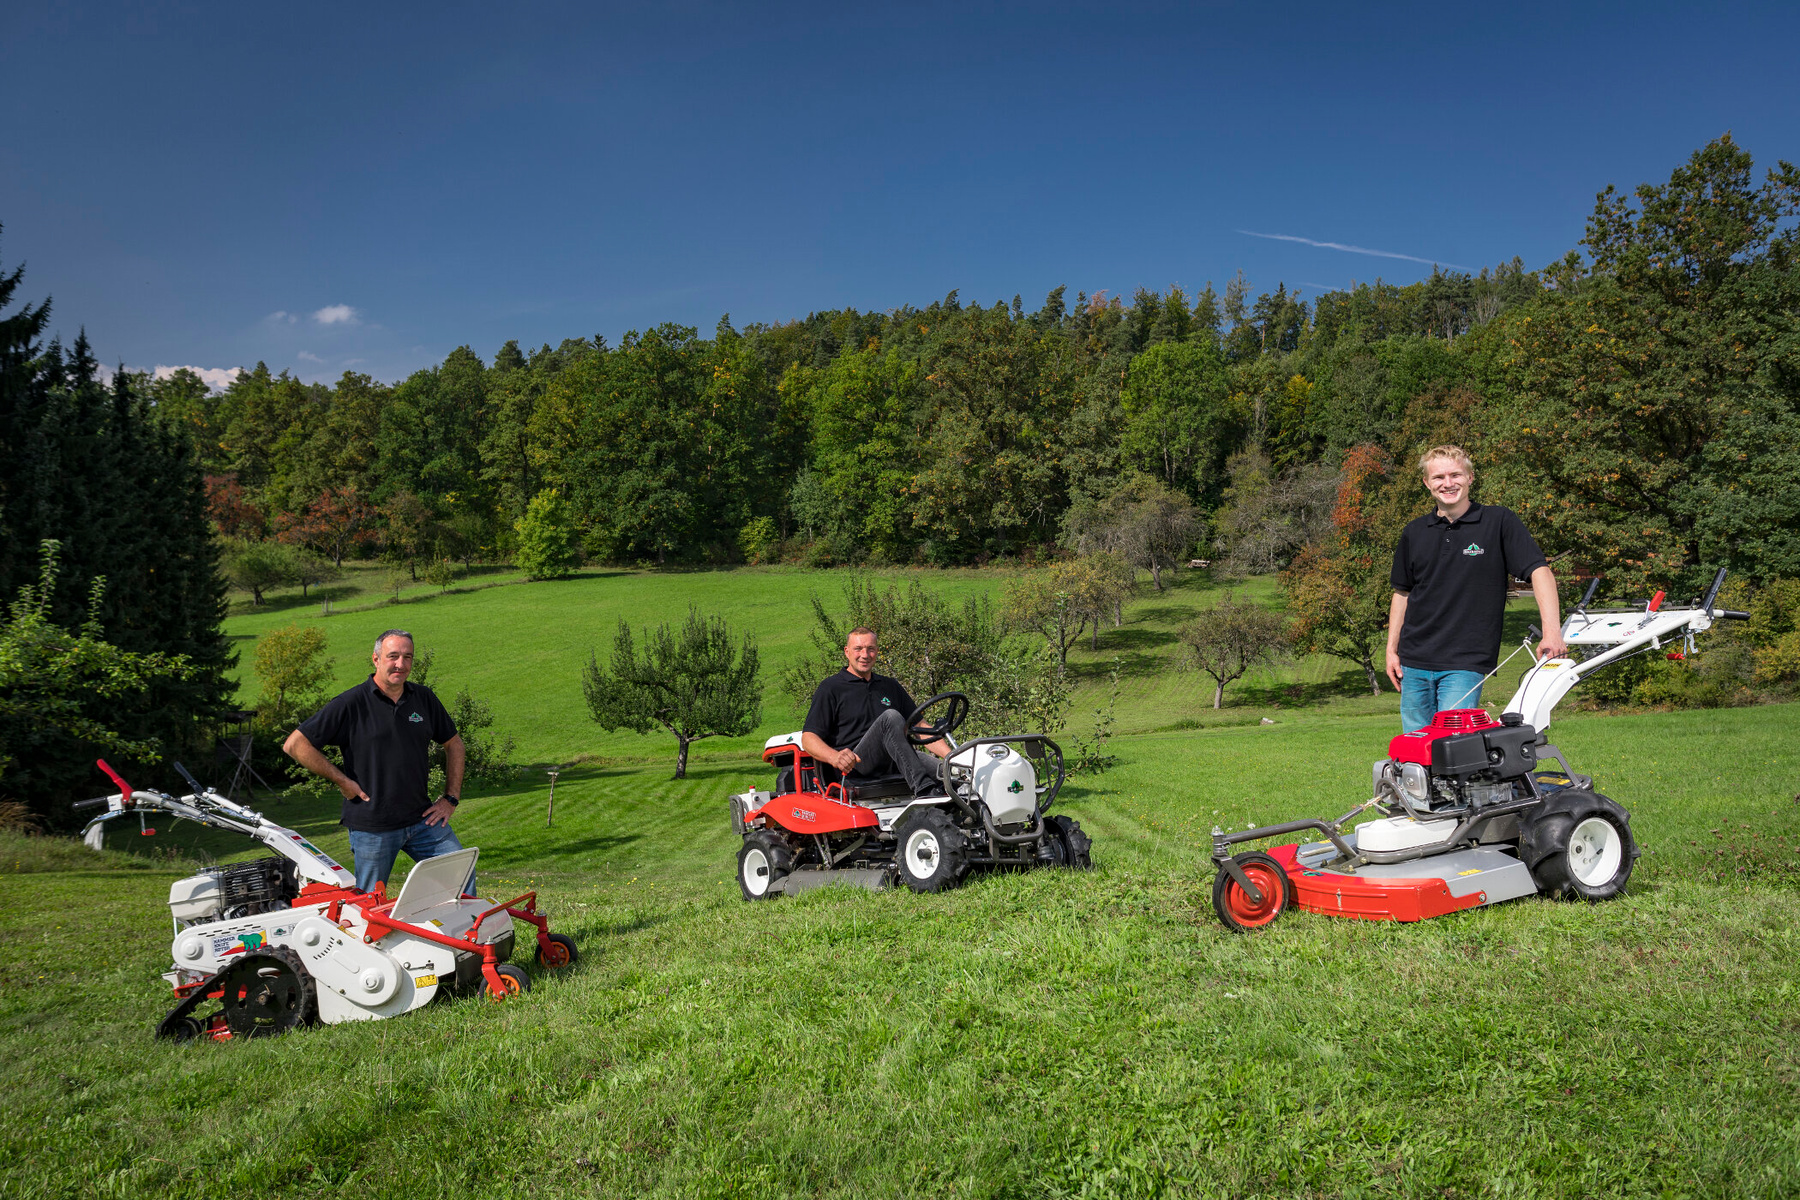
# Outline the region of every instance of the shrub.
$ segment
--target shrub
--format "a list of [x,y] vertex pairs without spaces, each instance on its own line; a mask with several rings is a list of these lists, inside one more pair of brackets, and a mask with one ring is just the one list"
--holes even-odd
[[515,525],[518,538],[517,562],[530,580],[560,578],[570,574],[577,562],[573,522],[567,506],[557,491],[552,489],[537,494],[530,502],[526,512]]
[[327,641],[324,631],[316,626],[289,626],[270,632],[258,641],[255,653],[255,665],[263,690],[257,704],[258,715],[270,726],[299,721],[301,712],[317,707],[322,701],[323,685],[330,676],[334,661],[325,656]]

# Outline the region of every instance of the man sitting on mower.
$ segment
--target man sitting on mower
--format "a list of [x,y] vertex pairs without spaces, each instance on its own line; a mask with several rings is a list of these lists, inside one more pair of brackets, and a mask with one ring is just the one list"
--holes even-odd
[[872,671],[879,653],[877,633],[862,626],[850,632],[844,651],[847,668],[821,682],[815,690],[803,728],[801,749],[819,763],[835,769],[851,784],[896,771],[904,775],[915,796],[942,795],[939,768],[932,756],[945,757],[951,748],[941,739],[926,746],[930,754],[911,748],[907,738],[907,723],[917,706],[898,681]]

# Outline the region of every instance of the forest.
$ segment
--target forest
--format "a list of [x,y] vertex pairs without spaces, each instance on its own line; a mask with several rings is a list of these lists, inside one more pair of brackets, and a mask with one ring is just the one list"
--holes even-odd
[[[191,670],[140,704],[145,730],[225,705],[224,576],[258,601],[267,586],[324,581],[348,559],[382,557],[420,574],[513,559],[551,575],[579,560],[664,567],[787,561],[813,566],[1036,564],[1110,551],[1153,573],[1193,555],[1244,573],[1282,572],[1297,644],[1366,664],[1385,620],[1387,563],[1398,527],[1427,509],[1415,466],[1422,448],[1454,441],[1474,455],[1477,500],[1514,507],[1566,577],[1603,574],[1610,595],[1697,594],[1720,565],[1750,589],[1800,577],[1800,172],[1784,161],[1763,173],[1727,134],[1697,151],[1662,183],[1601,191],[1578,248],[1537,271],[1520,262],[1302,298],[1282,285],[1254,296],[1241,272],[1220,290],[1052,291],[1039,302],[965,303],[956,290],[922,308],[820,311],[786,323],[678,327],[479,351],[467,346],[393,384],[348,371],[334,384],[307,382],[259,363],[218,394],[187,370],[162,379],[122,371],[104,385],[86,340],[42,343],[47,303],[4,314],[22,276],[0,278],[0,593],[11,598],[44,574],[43,542],[59,542],[45,613],[71,628],[86,620],[126,651],[182,654]],[[1792,636],[1792,613],[1764,622],[1769,646]]]

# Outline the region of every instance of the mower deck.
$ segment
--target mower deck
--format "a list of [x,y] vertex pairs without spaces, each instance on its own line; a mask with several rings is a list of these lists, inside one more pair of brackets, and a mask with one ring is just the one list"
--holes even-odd
[[[1473,847],[1397,864],[1365,866],[1352,873],[1322,865],[1338,853],[1330,841],[1274,847],[1268,853],[1280,864],[1292,883],[1298,907],[1320,914],[1371,920],[1416,921],[1537,893],[1538,888],[1523,861],[1497,848]],[[1354,831],[1346,838],[1354,845]]]

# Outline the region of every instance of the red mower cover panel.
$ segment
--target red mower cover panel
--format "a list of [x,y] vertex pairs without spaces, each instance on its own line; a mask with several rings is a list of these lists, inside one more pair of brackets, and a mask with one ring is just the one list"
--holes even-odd
[[775,797],[760,808],[745,814],[746,819],[761,816],[792,832],[807,834],[831,833],[879,826],[879,820],[873,809],[841,802],[816,793],[791,793]]
[[1452,896],[1445,881],[1437,878],[1367,878],[1326,871],[1311,871],[1299,866],[1296,860],[1299,845],[1284,845],[1266,851],[1282,866],[1295,888],[1296,902],[1302,909],[1319,914],[1369,920],[1418,921],[1481,905],[1485,899],[1479,892],[1460,897]]
[[1498,727],[1502,724],[1482,709],[1454,709],[1437,712],[1430,725],[1415,732],[1396,736],[1390,742],[1389,750],[1390,758],[1397,762],[1412,763],[1427,767],[1432,765],[1432,746],[1435,741],[1455,735]]

